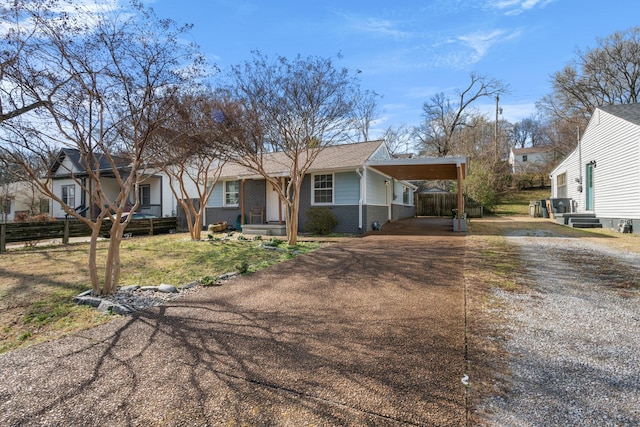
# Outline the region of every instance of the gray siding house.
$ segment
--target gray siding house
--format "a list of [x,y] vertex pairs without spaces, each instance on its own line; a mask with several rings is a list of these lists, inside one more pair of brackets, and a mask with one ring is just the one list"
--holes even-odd
[[572,199],[572,208],[575,213],[594,214],[605,227],[618,228],[621,219],[631,221],[635,233],[640,232],[640,103],[599,107],[595,110],[577,147],[551,173],[553,198]]
[[[323,149],[304,178],[301,191],[299,218],[300,230],[304,229],[307,208],[316,206],[325,207],[331,210],[339,221],[334,232],[355,233],[373,230],[374,225],[414,216],[414,185],[406,181],[396,179],[376,169],[368,164],[392,159],[383,140],[360,143],[330,146]],[[243,232],[255,231],[270,234],[281,234],[284,226],[284,210],[277,193],[265,179],[254,171],[235,164],[225,164],[213,192],[208,201],[205,221],[209,224],[225,221],[232,227],[240,220],[249,226],[243,227]],[[286,173],[282,172],[285,157],[280,153],[270,153],[265,168],[271,176],[287,179]],[[241,205],[244,209],[242,221]]]

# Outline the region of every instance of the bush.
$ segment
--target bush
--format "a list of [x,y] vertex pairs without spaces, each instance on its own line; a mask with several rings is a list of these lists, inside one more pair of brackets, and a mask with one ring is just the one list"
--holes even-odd
[[44,213],[31,215],[30,213],[26,212],[18,212],[14,218],[14,222],[20,223],[33,222],[52,222],[56,220],[55,218],[49,216],[48,214]]
[[324,235],[329,234],[335,228],[338,223],[338,220],[330,209],[321,207],[312,207],[307,210],[306,213],[307,220],[304,225],[304,230],[313,234]]

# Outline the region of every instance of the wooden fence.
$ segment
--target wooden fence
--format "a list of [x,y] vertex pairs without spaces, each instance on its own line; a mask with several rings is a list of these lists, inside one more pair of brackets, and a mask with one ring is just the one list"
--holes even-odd
[[[415,200],[416,216],[432,216],[445,217],[453,215],[453,210],[458,208],[457,203],[457,194],[453,193],[428,193],[424,194],[415,194]],[[469,198],[465,196],[465,210],[468,218],[479,218],[483,216],[483,209],[481,205]]]
[[[77,237],[90,236],[91,232],[90,228],[82,222],[77,220],[63,220],[65,221],[42,222],[12,223],[6,223],[0,224],[0,252],[5,252],[7,243],[29,242],[52,239],[61,239],[64,244],[68,243],[70,237]],[[176,229],[176,217],[163,218],[132,219],[125,229],[125,233],[140,235],[144,234],[151,235],[166,233]],[[106,220],[102,225],[100,234],[104,237],[109,237],[110,221]]]

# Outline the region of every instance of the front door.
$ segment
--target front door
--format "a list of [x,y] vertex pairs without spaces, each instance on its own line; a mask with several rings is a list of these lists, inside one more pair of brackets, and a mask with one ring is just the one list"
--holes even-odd
[[593,164],[589,163],[590,164],[586,164],[586,172],[585,195],[586,199],[585,204],[585,209],[588,211],[593,211],[594,207],[594,199],[593,176]]
[[267,193],[266,198],[266,222],[275,222],[277,223],[284,222],[284,205],[280,201],[279,195],[278,193],[271,183],[272,182],[267,181],[266,189]]

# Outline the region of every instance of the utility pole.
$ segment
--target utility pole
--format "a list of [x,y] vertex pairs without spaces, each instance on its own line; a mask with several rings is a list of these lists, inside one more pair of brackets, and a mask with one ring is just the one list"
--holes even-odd
[[499,96],[497,93],[495,98],[496,104],[495,122],[494,129],[494,153],[496,164],[498,160],[498,126],[499,104]]

